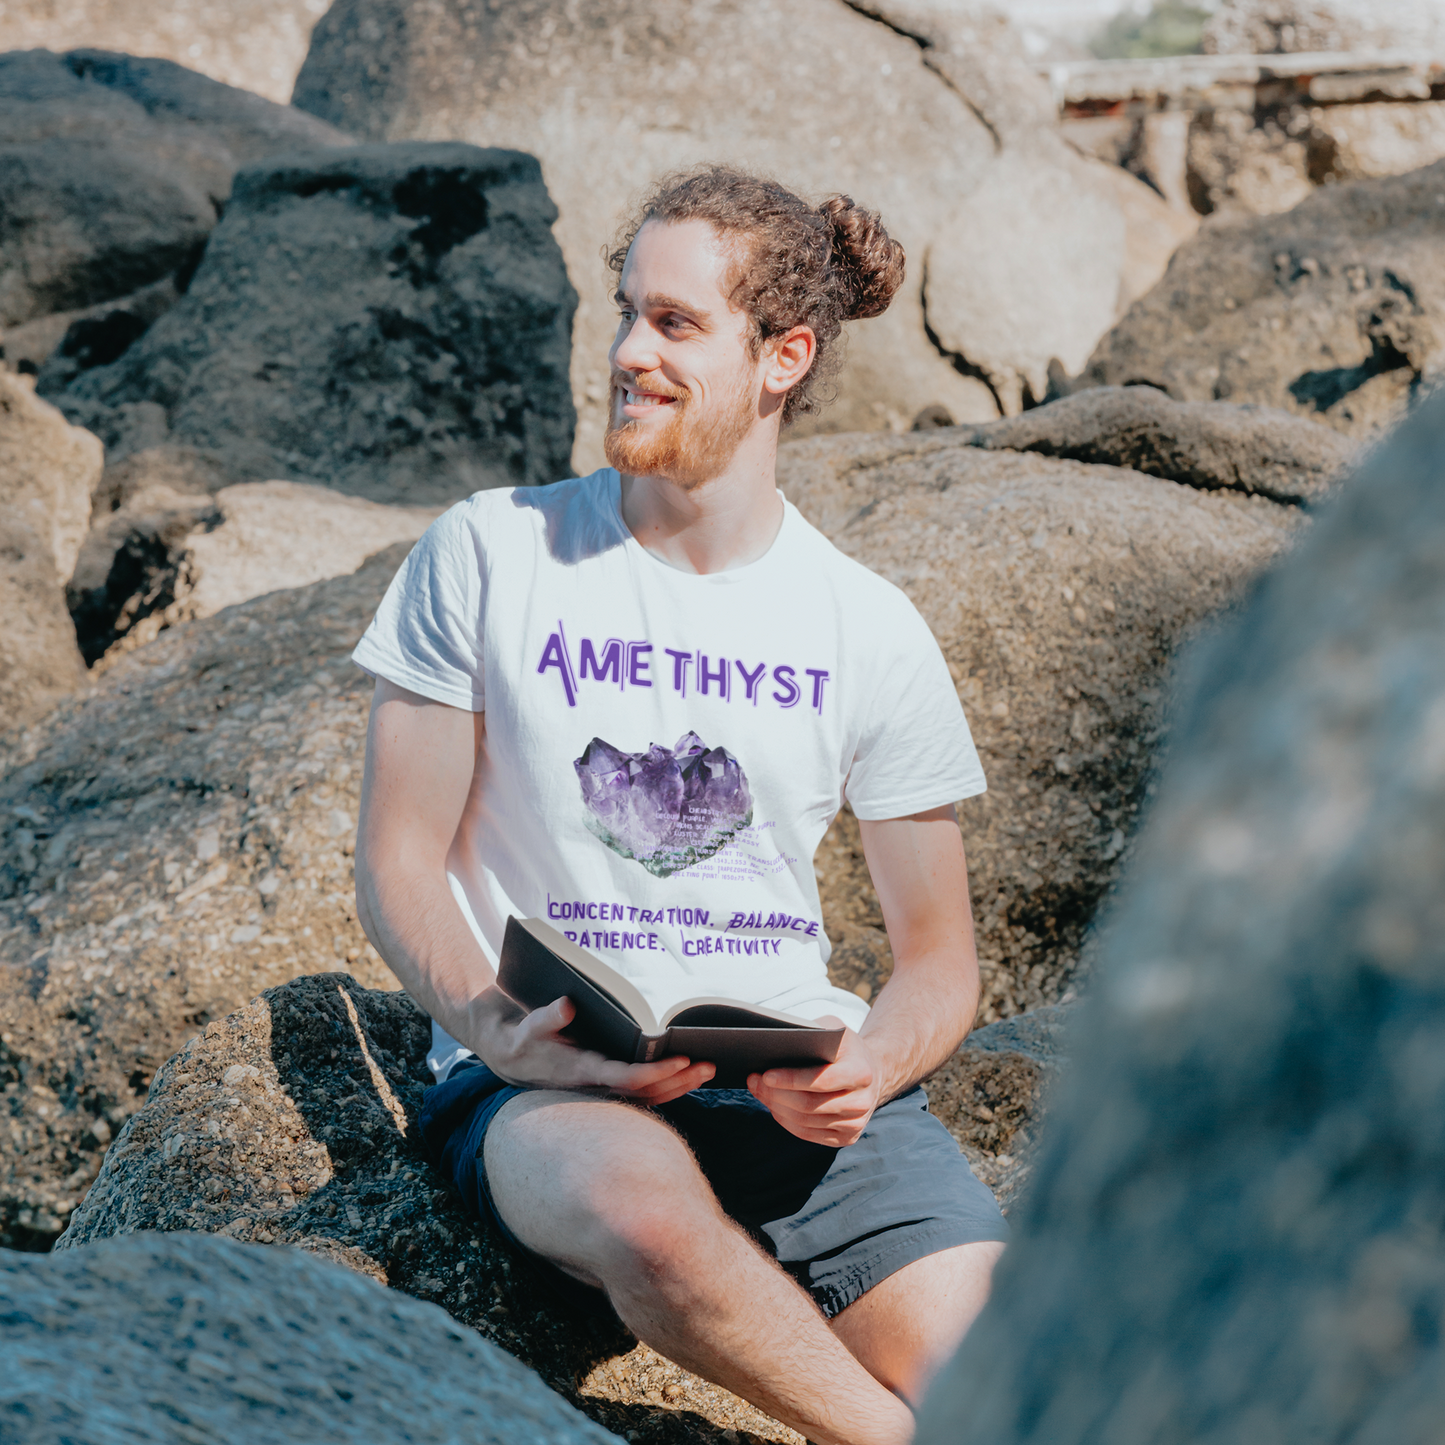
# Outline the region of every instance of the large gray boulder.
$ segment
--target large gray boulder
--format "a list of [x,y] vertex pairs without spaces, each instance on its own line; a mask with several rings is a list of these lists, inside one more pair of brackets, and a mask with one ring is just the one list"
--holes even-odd
[[1216,400],[1256,403],[1313,418],[1360,437],[1391,427],[1445,366],[1445,165],[1443,161],[1406,175],[1321,188],[1285,215],[1211,220],[1176,253],[1164,278],[1101,342],[1082,378],[1088,385],[1152,385],[1183,402]]
[[[105,1238],[140,1231],[206,1231],[256,1243],[290,1245],[328,1258],[441,1307],[529,1364],[576,1405],[618,1433],[658,1445],[722,1445],[737,1438],[795,1443],[797,1437],[741,1400],[689,1374],[558,1294],[433,1170],[417,1138],[416,1112],[430,1077],[424,1060],[431,1036],[427,1020],[404,994],[367,991],[345,975],[325,974],[278,986],[207,1029],[159,1071],[145,1104],[120,1134],[56,1250],[86,1254]],[[978,1031],[928,1084],[930,1099],[979,1171],[1009,1203],[1025,1179],[1048,1087],[1063,1060],[1064,1011],[1048,1009]]]
[[149,0],[142,6],[127,0],[7,0],[0,17],[0,51],[45,48],[55,50],[81,45],[177,62],[212,79],[283,105],[288,101],[314,25],[331,0],[226,0],[222,3],[195,4],[193,0]]
[[[1171,662],[1178,646],[1237,594],[1297,534],[1301,510],[1231,490],[1202,490],[1111,466],[971,446],[969,428],[896,436],[817,437],[781,448],[779,480],[787,496],[844,551],[901,587],[920,609],[945,652],[984,761],[990,790],[960,808],[984,982],[980,1019],[988,1021],[1059,1000],[1075,986],[1085,931],[1128,849],[1165,730]],[[892,968],[879,905],[868,878],[856,820],[845,809],[823,841],[816,860],[829,932],[850,985],[875,992]]]
[[273,1251],[204,1235],[138,1235],[52,1256],[0,1252],[0,1349],[7,1363],[0,1385],[6,1440],[14,1445],[50,1445],[59,1440],[84,1440],[87,1445],[182,1445],[199,1440],[264,1440],[282,1445],[357,1444],[420,1439],[483,1445],[603,1445],[618,1441],[551,1393],[533,1373],[432,1305],[406,1298],[301,1251]]
[[827,0],[727,0],[701,7],[662,7],[640,0],[523,0],[485,7],[452,0],[422,7],[396,0],[339,0],[317,26],[294,102],[357,134],[387,140],[452,137],[536,153],[560,212],[557,233],[579,301],[571,382],[581,424],[575,462],[583,470],[599,465],[608,386],[606,353],[615,329],[611,279],[598,257],[634,196],[661,174],[704,161],[727,161],[768,172],[816,197],[840,190],[877,209],[909,254],[909,280],[885,316],[856,329],[835,404],[816,424],[829,430],[904,429],[931,403],[960,421],[983,420],[1045,395],[1051,359],[1074,374],[1114,318],[1127,263],[1125,225],[1107,169],[1072,152],[1057,132],[1048,92],[1002,21],[940,7]]
[[0,371],[0,732],[33,724],[58,701],[83,684],[84,670],[64,598],[65,581],[71,574],[89,522],[92,491],[101,477],[102,449],[95,436],[67,424],[61,413],[35,397],[27,379]]
[[[37,50],[0,55],[0,325],[43,330],[45,344],[37,347],[33,337],[6,338],[8,359],[43,360],[70,321],[179,273],[182,288],[230,190],[235,169],[276,152],[305,145],[341,145],[350,138],[315,117],[234,89],[167,62],[91,51],[56,54]],[[156,297],[148,294],[129,309],[132,327],[154,320]],[[36,323],[54,314],[62,321],[41,328]],[[84,317],[96,323],[110,313]]]
[[566,473],[574,424],[567,379],[573,294],[550,225],[556,214],[532,156],[455,144],[416,144],[298,152],[242,172],[186,296],[113,364],[91,369],[54,394],[58,405],[96,430],[116,458],[165,440],[221,453],[234,481],[308,480],[376,500],[431,504],[453,500],[485,486],[547,482]]
[[1105,936],[1097,986],[1073,1037],[1075,1057],[991,1304],[930,1402],[919,1445],[977,1439],[991,1445],[1238,1441],[1427,1442],[1445,1417],[1445,1066],[1445,648],[1445,399],[1423,406],[1196,662],[1197,682],[1115,919]]

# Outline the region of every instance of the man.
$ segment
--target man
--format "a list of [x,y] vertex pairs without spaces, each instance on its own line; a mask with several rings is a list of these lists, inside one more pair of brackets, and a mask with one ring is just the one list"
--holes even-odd
[[[548,487],[478,494],[441,517],[406,561],[355,657],[376,679],[357,854],[358,911],[371,940],[436,1026],[424,1135],[465,1196],[563,1287],[604,1303],[659,1353],[743,1396],[821,1445],[894,1445],[912,1438],[911,1408],[982,1306],[1006,1230],[1000,1214],[915,1086],[958,1046],[976,1013],[977,972],[963,851],[951,804],[985,784],[938,645],[903,594],[835,551],[776,491],[775,461],[781,423],[815,405],[844,320],[880,314],[903,277],[903,254],[874,216],[839,196],[814,209],[777,185],[720,167],[666,180],[647,201],[611,260],[619,275],[607,454],[614,468]],[[658,1014],[687,996],[720,995],[849,1025],[835,1063],[752,1076],[747,1090],[703,1090],[714,1069],[704,1058],[624,1065],[567,1043],[568,1000],[526,1015],[493,985],[507,915],[544,917],[632,979]],[[873,1007],[829,984],[812,855],[845,796],[855,810],[896,967]]]

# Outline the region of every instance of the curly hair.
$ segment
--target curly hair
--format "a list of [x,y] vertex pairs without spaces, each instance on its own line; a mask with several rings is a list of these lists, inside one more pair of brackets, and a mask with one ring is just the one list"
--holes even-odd
[[736,245],[730,302],[749,317],[749,349],[755,360],[769,341],[802,324],[812,329],[816,343],[813,367],[786,396],[782,419],[785,424],[799,414],[818,412],[826,402],[823,392],[842,359],[834,347],[845,321],[881,315],[905,277],[905,249],[888,235],[879,216],[839,193],[813,207],[778,182],[723,165],[709,165],[663,177],[627,220],[606,260],[620,277],[633,240],[647,221],[678,222],[703,219]]

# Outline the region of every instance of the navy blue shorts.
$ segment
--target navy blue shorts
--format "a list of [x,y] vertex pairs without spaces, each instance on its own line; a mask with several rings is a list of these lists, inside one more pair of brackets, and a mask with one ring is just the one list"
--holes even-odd
[[[1007,1240],[1008,1227],[990,1190],[976,1179],[953,1137],[929,1112],[923,1089],[916,1087],[876,1110],[859,1141],[839,1149],[798,1139],[775,1122],[767,1109],[746,1090],[698,1090],[654,1109],[685,1139],[725,1212],[809,1292],[825,1316],[831,1318],[891,1274],[921,1258],[966,1243]],[[473,1210],[490,1219],[514,1246],[539,1264],[566,1297],[584,1305],[606,1304],[602,1296],[524,1249],[497,1213],[484,1175],[483,1144],[487,1128],[501,1106],[527,1090],[504,1083],[483,1064],[463,1061],[445,1083],[426,1091],[420,1122],[423,1139],[436,1162]]]

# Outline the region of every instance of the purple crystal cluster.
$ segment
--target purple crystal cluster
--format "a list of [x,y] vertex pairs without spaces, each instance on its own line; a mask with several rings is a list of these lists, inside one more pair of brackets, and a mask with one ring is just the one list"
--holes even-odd
[[611,849],[638,862],[657,877],[668,877],[719,851],[752,817],[752,798],[745,773],[736,758],[723,748],[709,749],[695,733],[689,732],[671,749],[654,744],[645,752],[627,753],[595,737],[574,764],[588,812],[588,827]]

